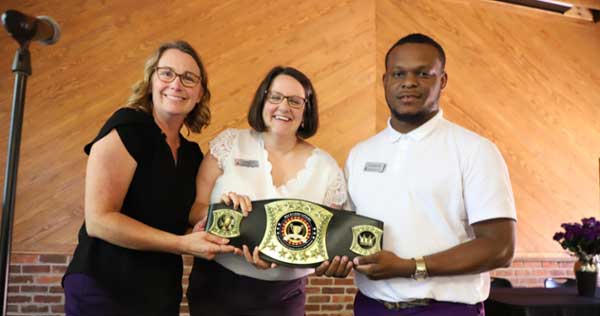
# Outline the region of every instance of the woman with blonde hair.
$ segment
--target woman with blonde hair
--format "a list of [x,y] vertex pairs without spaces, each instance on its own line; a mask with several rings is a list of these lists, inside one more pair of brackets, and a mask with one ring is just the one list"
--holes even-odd
[[126,106],[116,111],[108,120],[93,141],[85,146],[85,152],[89,155],[85,183],[84,223],[79,232],[79,242],[63,280],[65,295],[65,311],[68,316],[89,315],[178,315],[182,294],[181,282],[183,267],[181,253],[211,259],[218,253],[235,252],[227,240],[202,232],[187,233],[189,211],[195,199],[195,179],[203,155],[198,145],[184,138],[180,132],[184,125],[190,131],[198,133],[211,120],[208,105],[210,98],[206,72],[199,56],[189,44],[183,41],[164,43],[146,63],[143,79],[134,86],[134,91]]

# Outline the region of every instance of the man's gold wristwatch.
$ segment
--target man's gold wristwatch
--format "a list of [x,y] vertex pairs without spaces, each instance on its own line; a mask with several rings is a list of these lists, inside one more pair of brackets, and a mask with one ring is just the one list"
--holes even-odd
[[416,266],[415,272],[412,276],[413,279],[419,281],[426,279],[428,277],[428,273],[425,261],[423,257],[412,258],[415,260]]

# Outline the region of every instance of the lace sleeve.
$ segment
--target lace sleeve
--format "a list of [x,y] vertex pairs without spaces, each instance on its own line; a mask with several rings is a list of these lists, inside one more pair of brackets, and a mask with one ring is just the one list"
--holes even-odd
[[328,206],[332,205],[336,205],[342,207],[347,199],[347,189],[344,175],[340,169],[336,168],[337,169],[335,175],[328,185],[327,190],[325,197],[324,204]]
[[231,152],[233,144],[238,134],[235,130],[231,129],[226,129],[209,142],[211,155],[217,159],[219,168],[223,171],[223,163],[229,156]]

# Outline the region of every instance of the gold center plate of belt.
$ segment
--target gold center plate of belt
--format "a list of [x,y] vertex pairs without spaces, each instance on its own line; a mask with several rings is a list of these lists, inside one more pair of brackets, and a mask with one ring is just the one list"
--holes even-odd
[[331,212],[320,206],[309,202],[296,200],[281,200],[266,204],[265,209],[267,221],[265,234],[259,246],[260,252],[277,260],[291,264],[308,264],[319,263],[329,259],[327,252],[326,241],[327,226],[333,216]]

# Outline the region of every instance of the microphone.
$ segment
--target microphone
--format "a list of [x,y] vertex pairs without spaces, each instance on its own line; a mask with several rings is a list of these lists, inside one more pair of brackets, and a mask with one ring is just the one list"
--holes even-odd
[[59,39],[61,34],[59,25],[50,17],[44,16],[32,17],[15,10],[8,10],[2,14],[1,20],[6,30],[22,45],[29,41],[40,41],[42,44],[49,45],[56,43]]

